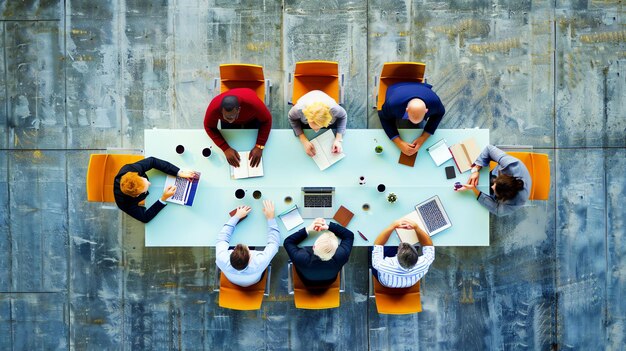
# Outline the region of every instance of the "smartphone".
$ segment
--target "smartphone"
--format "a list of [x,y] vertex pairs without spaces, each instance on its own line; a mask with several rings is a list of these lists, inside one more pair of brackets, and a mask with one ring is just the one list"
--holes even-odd
[[445,170],[447,179],[452,179],[456,177],[455,170],[454,171],[454,166],[448,166],[444,168],[446,169]]

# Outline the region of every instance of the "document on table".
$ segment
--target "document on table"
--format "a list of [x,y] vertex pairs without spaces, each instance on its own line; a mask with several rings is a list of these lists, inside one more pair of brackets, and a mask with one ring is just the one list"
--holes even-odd
[[[416,231],[412,229],[408,229],[396,228],[395,230],[398,237],[401,242],[406,242],[410,244],[414,244],[419,242]],[[414,222],[424,231],[424,227],[420,218],[415,210],[409,213],[400,219],[405,219]]]
[[478,157],[481,151],[478,147],[474,138],[470,138],[458,143],[453,145],[449,148],[451,152],[460,174],[470,169],[472,164]]
[[427,148],[427,150],[432,158],[436,165],[439,166],[443,163],[452,158],[452,155],[447,144],[445,139],[438,140],[439,141]]
[[299,225],[303,224],[303,219],[300,214],[297,205],[294,205],[286,210],[277,216],[281,219],[281,220],[288,231],[298,226]]
[[324,170],[345,157],[345,155],[343,152],[338,154],[331,152],[335,137],[332,131],[330,129],[325,132],[310,141],[314,146],[316,154],[312,158],[318,166],[320,170]]
[[239,152],[240,158],[240,166],[236,167],[230,166],[231,179],[242,179],[254,177],[261,177],[264,175],[263,168],[263,163],[262,158],[257,167],[251,167],[249,157],[250,151],[245,152]]

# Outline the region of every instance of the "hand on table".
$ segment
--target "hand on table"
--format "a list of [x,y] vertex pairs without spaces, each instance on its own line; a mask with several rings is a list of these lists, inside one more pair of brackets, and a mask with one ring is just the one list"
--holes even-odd
[[324,218],[316,218],[306,229],[308,233],[315,231],[317,232],[330,229]]
[[338,140],[335,140],[332,146],[331,151],[333,153],[338,154],[342,152],[342,142]]
[[408,155],[406,156],[411,156],[417,153],[418,152],[418,148],[413,144],[408,143],[402,140],[398,140],[400,141],[396,143],[403,154]]
[[176,190],[176,186],[172,185],[169,186],[165,188],[161,198],[162,201],[165,201],[173,195],[175,194]]
[[224,153],[228,163],[232,166],[235,167],[239,167],[240,157],[239,153],[235,150],[231,148],[229,148],[224,151]]
[[470,185],[474,186],[474,187],[478,185],[479,181],[479,173],[477,172],[473,173],[472,172],[469,178],[467,183]]
[[308,155],[311,157],[315,156],[316,152],[314,145],[311,142],[307,140],[306,141],[302,141],[302,144],[305,151],[307,155]]
[[463,191],[472,190],[476,190],[476,187],[474,185],[470,184],[466,184],[461,187],[457,189],[454,190],[457,191]]
[[235,212],[234,217],[238,217],[240,220],[246,217],[251,210],[251,207],[247,206],[238,206],[236,209],[236,214]]
[[262,157],[263,150],[255,146],[250,152],[249,154],[249,158],[251,167],[256,167],[260,164]]
[[272,201],[268,200],[264,200],[263,205],[264,205],[263,212],[268,220],[274,218],[275,212],[274,205]]

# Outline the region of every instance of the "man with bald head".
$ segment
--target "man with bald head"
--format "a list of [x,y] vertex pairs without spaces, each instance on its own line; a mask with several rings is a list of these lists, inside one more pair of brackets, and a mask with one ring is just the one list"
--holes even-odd
[[[421,146],[430,135],[434,134],[445,112],[445,108],[436,93],[432,91],[432,86],[426,83],[412,82],[402,82],[390,86],[387,90],[386,95],[385,102],[382,107],[378,112],[381,124],[386,134],[404,154],[411,156],[417,153]],[[409,121],[408,125],[424,129],[422,134],[417,138],[410,142],[402,140],[398,132],[398,122],[403,123],[400,121]]]

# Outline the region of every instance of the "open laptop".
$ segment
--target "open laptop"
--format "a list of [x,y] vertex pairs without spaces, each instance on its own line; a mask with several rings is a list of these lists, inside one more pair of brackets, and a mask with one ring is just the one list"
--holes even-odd
[[303,205],[301,211],[301,216],[304,218],[332,218],[334,214],[333,209],[335,187],[302,187],[303,199]]
[[168,175],[165,182],[164,189],[171,185],[175,185],[177,188],[175,193],[165,201],[175,203],[181,205],[192,206],[195,196],[197,188],[199,182],[200,172],[196,172],[197,176],[198,177],[190,180],[186,178],[177,177],[177,176]]
[[[423,230],[431,236],[435,235],[452,226],[448,216],[438,196],[436,195],[415,206],[415,209],[401,219],[407,219],[416,222],[420,227]],[[407,242],[411,244],[414,244],[418,242],[417,235],[414,230],[409,230],[400,228],[396,228],[396,232],[401,242]]]

